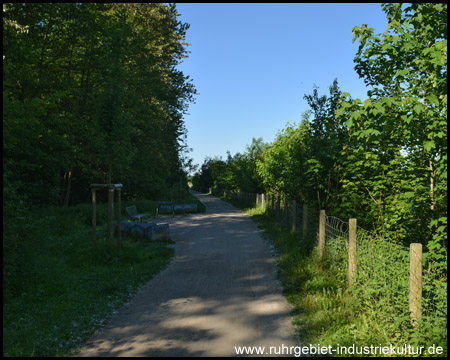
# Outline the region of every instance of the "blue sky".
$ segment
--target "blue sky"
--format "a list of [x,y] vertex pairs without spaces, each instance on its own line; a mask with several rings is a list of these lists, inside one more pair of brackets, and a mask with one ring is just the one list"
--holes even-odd
[[242,153],[253,138],[262,137],[265,142],[273,142],[278,131],[284,128],[287,123],[299,123],[303,112],[309,108],[302,96],[312,93],[314,85],[319,86],[319,95],[328,94],[328,88],[337,77],[341,91],[350,93],[353,98],[365,99],[367,90],[355,71],[353,62],[359,42],[352,43],[352,28],[364,23],[375,29],[375,34],[384,32],[387,27],[387,19],[379,4],[370,3],[360,4],[337,4],[271,3],[232,4],[178,3],[179,20],[190,24],[186,37],[190,54],[178,68],[191,77],[199,94],[184,118],[188,134],[188,146],[194,149],[190,154],[196,164],[202,164],[206,156],[221,156],[224,160],[228,149],[232,155],[238,152]]

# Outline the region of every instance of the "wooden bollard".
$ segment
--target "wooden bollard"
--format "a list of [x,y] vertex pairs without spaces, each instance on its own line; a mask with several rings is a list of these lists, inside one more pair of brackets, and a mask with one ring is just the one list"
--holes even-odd
[[325,227],[326,215],[325,210],[320,210],[319,233],[319,259],[322,260],[323,258],[325,247]]
[[422,244],[418,243],[411,243],[410,246],[410,269],[409,292],[409,309],[411,316],[411,324],[415,326],[421,318],[422,306]]
[[349,220],[349,247],[348,251],[349,257],[349,263],[348,274],[349,286],[352,286],[356,275],[356,257],[357,235],[357,219],[353,218]]

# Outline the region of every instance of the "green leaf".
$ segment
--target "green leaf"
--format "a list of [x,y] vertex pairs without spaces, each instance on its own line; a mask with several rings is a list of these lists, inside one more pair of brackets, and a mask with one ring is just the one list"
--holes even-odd
[[430,141],[426,141],[424,144],[424,148],[428,151],[429,151],[435,147],[435,142],[431,140]]
[[342,107],[341,107],[337,109],[335,114],[336,116],[337,117],[342,116],[344,113],[345,109]]
[[405,192],[405,197],[408,198],[412,198],[416,195],[415,194],[414,192],[407,192],[406,194]]
[[427,96],[427,98],[430,104],[437,104],[438,106],[439,102],[437,96],[433,94],[431,94]]
[[423,104],[419,103],[417,103],[414,107],[414,112],[415,110],[416,114],[420,114],[424,108]]

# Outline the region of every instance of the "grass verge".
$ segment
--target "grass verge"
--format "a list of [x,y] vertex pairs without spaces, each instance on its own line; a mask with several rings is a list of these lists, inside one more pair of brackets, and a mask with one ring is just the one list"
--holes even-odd
[[[89,226],[91,218],[91,207],[87,204],[66,208],[43,209],[38,213],[29,213],[14,224],[8,225],[6,249],[10,259],[4,259],[4,275],[8,280],[3,296],[3,356],[60,356],[69,355],[72,350],[80,345],[116,311],[132,297],[140,287],[167,266],[174,254],[174,250],[167,243],[149,242],[122,237],[122,249],[109,250],[105,243],[106,204],[98,204],[97,250],[92,247],[92,231]],[[150,202],[132,202],[143,210],[152,209]],[[4,252],[5,250],[5,229],[4,231]]]
[[[334,348],[343,347],[350,353],[342,353],[338,356],[362,356],[351,350],[351,346],[368,348],[373,353],[363,354],[365,356],[386,356],[380,348],[392,345],[396,354],[387,354],[390,356],[446,356],[447,352],[446,329],[430,328],[425,325],[414,328],[410,326],[408,317],[400,318],[386,311],[382,304],[367,296],[373,289],[364,289],[364,296],[356,296],[347,287],[347,276],[341,268],[329,265],[326,261],[319,261],[317,250],[314,246],[313,232],[307,239],[302,239],[300,232],[293,233],[277,222],[275,218],[248,204],[244,205],[234,200],[222,198],[248,213],[263,231],[266,238],[273,246],[278,267],[278,277],[282,283],[284,294],[289,303],[293,305],[293,323],[303,345],[311,344]],[[412,346],[413,354],[400,353],[404,346]],[[442,348],[441,352],[429,353],[430,348],[436,350],[438,346]],[[414,355],[414,351],[419,353]]]

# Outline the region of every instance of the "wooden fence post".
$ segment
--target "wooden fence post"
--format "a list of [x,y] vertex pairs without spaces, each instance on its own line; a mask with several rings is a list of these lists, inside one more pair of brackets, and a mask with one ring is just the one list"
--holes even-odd
[[325,228],[326,214],[325,210],[320,210],[319,233],[319,259],[322,260],[323,258],[324,251],[325,247]]
[[421,318],[422,304],[422,244],[418,243],[411,243],[410,246],[410,268],[409,291],[409,309],[411,316],[411,324],[415,326]]
[[94,189],[91,190],[92,194],[92,203],[93,209],[92,226],[93,240],[94,248],[96,248],[96,190]]
[[307,204],[303,204],[303,225],[302,229],[303,235],[303,241],[306,237],[307,232],[307,228],[308,210],[308,206]]
[[296,200],[293,200],[292,203],[292,232],[295,233],[296,231]]
[[352,286],[354,279],[356,275],[356,257],[357,235],[357,219],[351,218],[349,221],[349,247],[348,251],[349,257],[349,263],[348,274],[349,286]]

